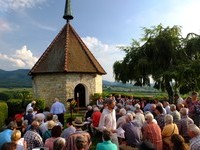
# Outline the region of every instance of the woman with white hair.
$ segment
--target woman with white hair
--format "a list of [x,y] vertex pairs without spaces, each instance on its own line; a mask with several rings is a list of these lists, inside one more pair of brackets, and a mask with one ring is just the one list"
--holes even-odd
[[58,120],[58,116],[57,115],[53,115],[53,119],[52,119],[55,123],[57,125],[61,126],[62,130],[63,128],[63,127],[62,123]]
[[121,116],[117,121],[117,128],[121,127],[122,125],[126,123],[126,110],[123,108],[121,108],[119,112]]
[[180,135],[182,135],[184,138],[187,144],[188,141],[189,143],[190,138],[187,131],[188,131],[188,127],[190,124],[194,124],[194,121],[188,116],[188,112],[189,112],[188,108],[181,108],[180,112],[181,116],[181,120],[179,120],[178,125],[177,123]]
[[192,139],[190,141],[190,149],[193,150],[199,150],[200,146],[200,131],[199,127],[198,127],[194,124],[190,124],[188,129],[188,133],[189,135]]
[[162,131],[162,136],[163,138],[168,137],[169,137],[173,134],[179,134],[179,131],[177,126],[174,122],[173,124],[173,116],[169,114],[168,114],[164,117],[165,125]]
[[169,114],[167,114],[167,116],[166,114],[164,118],[165,124],[165,125],[162,131],[163,144],[163,148],[164,150],[166,149],[170,149],[171,145],[171,136],[174,134],[179,134],[179,131],[177,126],[174,122],[173,124],[173,116]]
[[159,125],[153,122],[154,116],[150,113],[148,113],[145,115],[145,119],[147,123],[143,128],[143,139],[147,141],[149,141],[154,145],[155,149],[156,150],[162,150],[163,146],[162,139],[161,130],[159,126],[157,126]]

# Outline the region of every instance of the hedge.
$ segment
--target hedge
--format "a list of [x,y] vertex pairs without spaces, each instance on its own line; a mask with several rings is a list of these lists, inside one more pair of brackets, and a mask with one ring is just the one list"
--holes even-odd
[[[23,111],[25,112],[26,108],[26,107],[30,102],[31,104],[32,99],[25,100],[19,99],[9,99],[7,102],[9,112],[8,112],[9,114],[8,115],[13,117],[15,114]],[[39,109],[44,109],[45,105],[45,100],[43,99],[34,99],[36,102],[36,107]]]
[[1,109],[0,114],[0,128],[2,128],[5,122],[5,120],[8,116],[8,107],[6,102],[1,102],[0,100],[0,111]]

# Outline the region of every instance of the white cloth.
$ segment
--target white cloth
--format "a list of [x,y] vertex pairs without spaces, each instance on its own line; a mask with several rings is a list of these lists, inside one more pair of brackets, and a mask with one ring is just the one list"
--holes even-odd
[[102,131],[106,128],[107,129],[111,129],[115,130],[116,128],[116,113],[114,109],[112,111],[106,108],[105,108],[102,113],[100,119],[98,128],[101,132]]

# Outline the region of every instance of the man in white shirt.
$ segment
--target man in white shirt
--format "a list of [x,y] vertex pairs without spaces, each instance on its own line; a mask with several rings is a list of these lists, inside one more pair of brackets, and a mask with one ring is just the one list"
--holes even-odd
[[54,98],[56,99],[53,101],[56,101],[52,104],[51,108],[50,113],[54,114],[58,116],[58,120],[62,123],[63,126],[64,124],[64,114],[66,111],[65,107],[63,103],[59,102],[59,99],[58,98]]
[[36,103],[36,101],[33,101],[27,105],[26,110],[26,116],[28,113],[28,111],[31,107],[33,110],[33,107]]
[[[101,115],[101,117],[99,123],[99,130],[102,131],[105,129],[109,130],[113,132],[115,132],[117,124],[116,123],[116,113],[114,107],[115,109],[115,101],[111,99],[106,100],[107,102],[107,108],[104,109]],[[111,137],[111,141],[115,144],[116,144],[118,148],[119,150],[119,145],[117,135],[116,133],[113,133]]]

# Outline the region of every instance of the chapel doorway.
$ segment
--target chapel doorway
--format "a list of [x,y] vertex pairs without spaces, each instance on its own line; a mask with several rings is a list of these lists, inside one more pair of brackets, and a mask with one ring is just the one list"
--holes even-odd
[[79,101],[79,107],[85,107],[86,105],[86,93],[84,92],[86,92],[85,88],[82,84],[78,84],[75,88],[74,93],[74,97],[76,101]]

